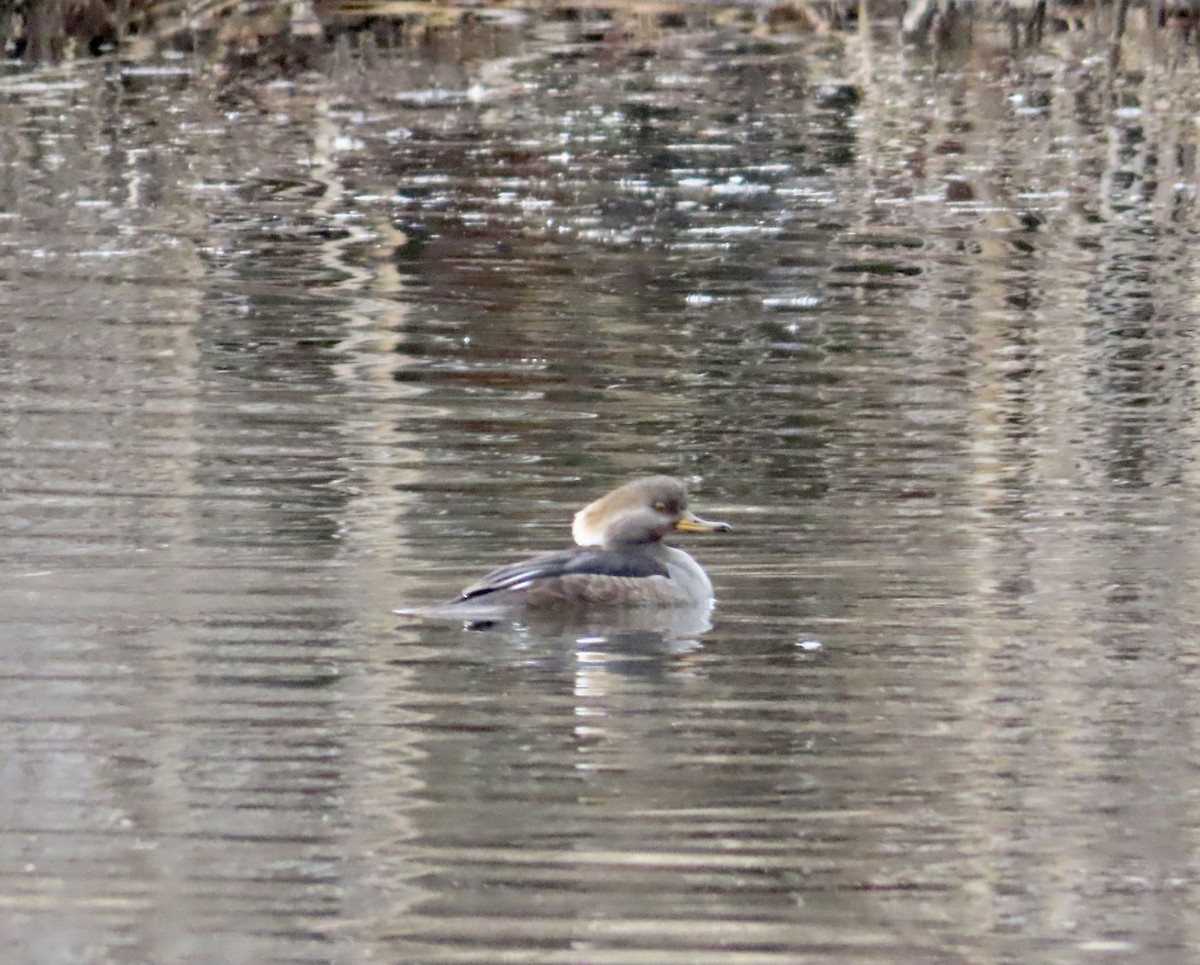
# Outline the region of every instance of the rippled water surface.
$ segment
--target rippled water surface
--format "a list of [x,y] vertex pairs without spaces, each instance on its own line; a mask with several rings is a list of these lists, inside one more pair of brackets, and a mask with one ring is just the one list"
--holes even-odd
[[[1194,372],[1199,305],[1196,69],[1136,47],[1116,66],[1073,41],[1015,57],[982,46],[947,63],[864,32],[803,39],[709,21],[615,23],[485,23],[395,47],[345,45],[308,72],[252,79],[174,60],[151,66],[98,63],[0,78],[1,530],[4,534],[0,902],[12,961],[36,963],[563,963],[567,965],[1189,961],[1200,958],[1198,437]],[[689,478],[697,510],[735,525],[728,535],[690,538],[720,597],[710,629],[537,619],[484,631],[394,616],[392,608],[442,600],[498,562],[564,545],[572,511],[629,475],[664,470]]]

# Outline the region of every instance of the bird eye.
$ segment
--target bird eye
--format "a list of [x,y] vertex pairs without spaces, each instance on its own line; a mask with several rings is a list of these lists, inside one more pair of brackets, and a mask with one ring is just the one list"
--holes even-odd
[[660,501],[653,504],[653,508],[655,512],[662,513],[668,513],[668,508],[666,503]]

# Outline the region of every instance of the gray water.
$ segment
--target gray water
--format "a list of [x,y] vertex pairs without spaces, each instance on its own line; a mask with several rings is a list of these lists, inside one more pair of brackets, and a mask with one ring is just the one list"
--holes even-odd
[[[1197,70],[1163,50],[1129,48],[1117,67],[1078,40],[1015,56],[983,44],[949,64],[865,33],[802,40],[696,23],[650,32],[550,20],[476,26],[393,49],[343,47],[306,73],[248,79],[184,59],[8,73],[0,82],[0,368],[3,679],[0,707],[0,917],[6,961],[37,963],[563,963],[567,965],[1200,962],[1196,708],[1200,706],[1195,331],[1197,325]],[[689,542],[719,595],[710,630],[527,622],[483,631],[395,616],[392,608],[444,600],[494,564],[566,544],[571,512],[627,476],[663,470],[688,477],[697,510],[736,528]]]

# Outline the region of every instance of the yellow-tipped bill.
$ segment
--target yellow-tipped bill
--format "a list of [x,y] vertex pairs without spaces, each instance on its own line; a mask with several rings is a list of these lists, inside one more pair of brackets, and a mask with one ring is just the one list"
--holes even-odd
[[733,528],[728,523],[717,521],[710,521],[699,518],[689,511],[685,513],[675,525],[675,529],[680,532],[693,533],[726,532]]

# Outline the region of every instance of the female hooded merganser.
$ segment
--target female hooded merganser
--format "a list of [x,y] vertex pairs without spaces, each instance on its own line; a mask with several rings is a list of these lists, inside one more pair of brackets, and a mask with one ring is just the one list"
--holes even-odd
[[706,573],[689,554],[661,542],[669,533],[723,532],[731,529],[728,523],[703,520],[688,511],[686,486],[681,479],[665,476],[653,476],[630,481],[575,513],[572,531],[576,547],[532,558],[497,569],[462,591],[458,598],[445,606],[476,604],[507,606],[712,606],[713,587]]

